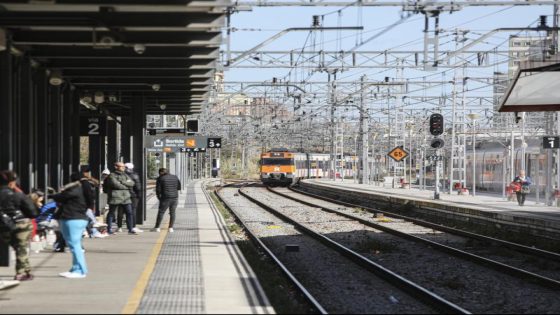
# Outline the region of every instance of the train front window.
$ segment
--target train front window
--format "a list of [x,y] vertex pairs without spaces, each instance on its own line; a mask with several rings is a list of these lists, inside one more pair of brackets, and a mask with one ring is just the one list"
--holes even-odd
[[281,158],[283,159],[263,159],[262,161],[262,165],[292,165],[294,164],[294,160],[292,159],[287,159]]

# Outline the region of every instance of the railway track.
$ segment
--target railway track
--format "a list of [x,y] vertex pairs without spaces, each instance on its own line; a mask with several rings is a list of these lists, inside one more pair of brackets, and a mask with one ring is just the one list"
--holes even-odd
[[[285,224],[293,226],[307,238],[312,238],[315,243],[321,243],[332,251],[333,249],[353,263],[338,263],[337,265],[353,264],[353,268],[360,268],[376,281],[400,290],[407,293],[410,296],[433,309],[445,313],[469,313],[468,311],[446,300],[424,288],[401,276],[396,274],[345,246],[325,236],[315,232],[309,229],[277,211],[271,207],[253,198],[243,191],[248,187],[239,189],[238,194],[250,201],[266,212],[271,213],[283,223],[274,223],[277,224]],[[379,311],[369,309],[368,312],[399,312],[398,309]],[[242,222],[243,225],[247,227],[247,222]],[[252,238],[257,237],[252,233]],[[266,246],[260,241],[261,246]],[[221,200],[227,202],[223,197]],[[320,245],[316,245],[313,247],[320,247]],[[331,253],[331,256],[338,255]],[[426,310],[421,311],[419,312],[426,312]],[[270,255],[271,250],[268,250]],[[352,272],[347,273],[352,275]]]
[[[381,215],[391,220],[396,219],[400,220],[445,233],[447,233],[479,242],[482,244],[493,244],[490,249],[505,248],[523,254],[529,255],[538,259],[543,259],[554,262],[556,272],[550,274],[554,275],[545,278],[553,278],[560,279],[560,254],[503,240],[449,227],[402,215],[386,211],[382,211],[371,208],[345,202],[322,196],[301,190],[290,187],[288,189],[294,193],[312,198],[311,201],[305,201],[300,198],[280,193],[278,190],[270,190],[286,197],[309,205],[318,200],[324,201],[333,205],[341,205],[345,207],[358,208],[362,209],[374,215]],[[556,280],[552,281],[545,279],[543,284],[553,287],[558,287],[560,282]],[[520,277],[526,275],[525,273],[519,273]],[[540,283],[541,279],[538,278],[535,280]],[[533,275],[527,275],[529,279]],[[494,265],[499,268],[501,265]],[[328,206],[324,208],[328,209]]]
[[[474,262],[478,264],[490,267],[497,271],[512,275],[532,282],[544,286],[552,288],[556,290],[560,290],[560,281],[544,276],[501,262],[490,259],[462,250],[405,232],[403,232],[398,229],[390,227],[390,224],[385,224],[373,221],[326,206],[321,206],[312,201],[305,201],[293,196],[282,193],[277,190],[267,187],[268,190],[283,197],[290,199],[308,206],[316,207],[319,206],[322,210],[342,216],[359,222],[367,226],[384,231],[393,235],[411,240],[415,242],[422,243],[440,251],[450,254],[454,256]],[[483,236],[470,233],[478,239]],[[528,248],[520,247],[526,252],[530,252]],[[546,252],[553,257],[555,253]],[[392,218],[384,216],[386,221]],[[434,226],[429,228],[437,230]],[[538,249],[538,253],[543,252]],[[468,237],[464,233],[463,236]],[[513,246],[513,243],[508,244]]]
[[[299,206],[294,203],[281,206],[274,206],[277,215],[284,215],[283,219],[291,219],[293,224],[298,224],[298,229],[306,229],[313,230],[324,236],[328,235],[338,239],[352,247],[352,242],[343,239],[348,236],[334,231],[338,231],[336,226],[348,221],[353,221],[355,234],[366,234],[379,235],[381,231],[393,237],[394,246],[400,250],[403,246],[405,252],[410,251],[408,258],[400,257],[400,259],[383,265],[389,267],[396,272],[407,274],[411,271],[401,265],[409,264],[414,265],[414,255],[424,255],[429,251],[435,252],[418,261],[426,260],[436,264],[443,262],[440,268],[445,277],[455,279],[463,288],[453,288],[445,290],[445,294],[439,294],[448,300],[462,306],[475,312],[507,312],[511,309],[518,309],[522,312],[529,313],[533,310],[539,309],[548,311],[552,309],[560,310],[560,305],[556,303],[546,308],[539,304],[540,296],[557,297],[560,286],[557,280],[549,278],[515,267],[486,258],[471,254],[442,244],[419,238],[412,234],[426,232],[418,231],[408,234],[390,229],[386,226],[366,220],[355,215],[341,214],[334,209],[330,209],[329,219],[324,218],[328,215],[323,208],[328,208],[315,201],[310,201],[305,205],[298,199]],[[269,206],[283,202],[268,195],[266,190],[262,189],[258,192],[251,193],[253,199],[261,206]],[[422,277],[431,278],[428,272],[417,271],[427,266],[415,266],[415,281],[436,292],[440,290],[438,286],[426,281]],[[516,295],[525,291],[526,296],[524,301],[520,303]],[[473,295],[472,299],[461,297],[460,290]],[[378,231],[373,233],[364,230],[361,225]],[[299,218],[294,218],[301,213],[310,211]],[[375,260],[375,255],[363,255]],[[499,308],[492,303],[505,304]],[[408,240],[408,246],[400,245]],[[497,292],[485,292],[489,290],[497,290]],[[385,221],[389,218],[384,217],[381,221]],[[321,228],[328,232],[320,232]],[[427,245],[423,250],[421,245]],[[435,232],[436,236],[442,232]],[[464,269],[464,273],[457,270]],[[439,280],[435,276],[433,281]],[[496,271],[491,273],[490,268]],[[475,297],[475,293],[481,296]],[[403,259],[409,260],[404,263]],[[501,294],[504,298],[500,299]]]
[[243,226],[246,233],[249,237],[257,246],[260,249],[273,261],[294,286],[313,308],[318,314],[329,314],[324,308],[306,288],[299,281],[273,252],[265,243],[260,240],[256,233],[253,233],[251,229],[247,228],[248,225],[229,203],[219,194],[220,190],[226,187],[230,187],[236,184],[244,184],[239,181],[234,181],[231,183],[223,186],[215,190],[216,196],[227,208],[235,216],[237,221]]

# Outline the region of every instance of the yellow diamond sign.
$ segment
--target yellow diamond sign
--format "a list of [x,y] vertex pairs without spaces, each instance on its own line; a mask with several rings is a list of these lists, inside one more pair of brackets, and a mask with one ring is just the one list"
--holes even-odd
[[409,153],[405,151],[402,147],[396,147],[387,154],[396,161],[399,162],[406,158],[409,154]]

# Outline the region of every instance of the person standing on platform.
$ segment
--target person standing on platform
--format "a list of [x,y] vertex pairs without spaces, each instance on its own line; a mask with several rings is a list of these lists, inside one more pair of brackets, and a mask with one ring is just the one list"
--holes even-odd
[[5,214],[15,222],[15,229],[8,231],[4,231],[0,230],[0,239],[11,246],[16,251],[16,273],[14,280],[22,281],[33,280],[29,258],[28,247],[33,228],[31,220],[39,215],[39,209],[42,205],[42,199],[39,197],[34,200],[19,191],[16,186],[17,175],[14,171],[5,170],[0,172],[0,214]]
[[139,175],[134,171],[134,167],[133,163],[125,163],[126,170],[126,174],[133,180],[135,184],[130,190],[131,197],[132,213],[132,220],[133,230],[138,233],[144,232],[140,229],[136,228],[136,217],[138,205],[140,201],[140,197],[142,196],[142,184]]
[[85,278],[88,272],[85,256],[82,244],[82,236],[89,222],[89,218],[86,214],[88,207],[86,200],[86,193],[85,188],[82,184],[81,179],[82,176],[78,173],[73,173],[70,177],[70,183],[64,186],[58,194],[51,195],[51,198],[55,200],[59,205],[59,220],[60,229],[64,238],[72,253],[73,260],[71,270],[58,274],[63,277],[72,279]]
[[128,234],[134,235],[138,234],[133,230],[132,221],[132,211],[130,190],[135,184],[133,180],[125,173],[125,165],[121,162],[117,162],[115,165],[115,171],[106,178],[104,182],[104,190],[108,195],[108,199],[109,209],[106,222],[107,224],[107,232],[110,234],[115,234],[112,231],[112,225],[115,216],[115,212],[119,206],[123,208],[126,215]]
[[179,191],[181,190],[181,183],[177,176],[170,174],[166,168],[162,168],[158,171],[160,175],[156,182],[156,195],[159,201],[159,209],[156,224],[152,231],[160,232],[160,225],[164,215],[168,208],[170,213],[169,232],[174,233],[175,212],[178,204]]
[[517,199],[519,206],[524,206],[524,201],[525,203],[526,196],[530,191],[530,186],[532,182],[530,177],[526,176],[525,170],[520,170],[518,176],[516,176],[512,183],[514,185],[517,197]]
[[96,190],[99,186],[99,181],[91,176],[90,167],[83,167],[80,182],[83,188],[87,207],[87,211],[86,214],[89,219],[89,223],[87,228],[86,228],[90,237],[103,238],[108,235],[99,232],[98,228],[104,226],[98,222],[97,223],[96,214],[98,211],[96,204]]

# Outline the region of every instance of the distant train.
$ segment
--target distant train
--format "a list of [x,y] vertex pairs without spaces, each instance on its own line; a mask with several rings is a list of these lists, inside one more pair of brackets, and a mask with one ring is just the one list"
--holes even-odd
[[268,152],[261,154],[260,167],[261,181],[265,184],[275,184],[288,185],[297,182],[298,179],[305,178],[322,178],[328,176],[328,171],[330,158],[330,154],[302,153],[294,152],[287,149],[280,148],[278,149],[272,149]]
[[[482,142],[477,145],[475,156],[476,156],[476,168],[475,172],[476,180],[476,188],[480,190],[496,192],[502,192],[504,185],[508,185],[512,181],[510,168],[511,162],[511,156],[504,154],[507,150],[504,145],[496,142]],[[527,175],[531,177],[533,181],[533,193],[538,187],[540,192],[544,193],[546,185],[545,181],[546,173],[546,155],[541,153],[542,144],[539,140],[527,140],[527,146],[525,150],[525,167]],[[522,166],[522,151],[520,142],[516,142],[513,159],[515,172],[518,172]],[[466,173],[467,186],[472,186],[472,150],[468,147],[466,154],[467,158]]]
[[[261,181],[266,184],[273,184],[288,185],[296,182],[300,179],[311,178],[329,178],[330,155],[322,153],[300,153],[284,149],[273,149],[268,152],[261,154],[260,169]],[[476,150],[476,190],[501,193],[506,185],[512,181],[510,168],[511,157],[505,154],[508,150],[503,144],[496,142],[478,142]],[[527,140],[528,145],[525,151],[525,162],[527,175],[533,179],[532,194],[534,194],[538,186],[539,192],[544,194],[546,183],[546,155],[541,152],[542,144],[539,140]],[[344,177],[349,178],[355,176],[357,159],[353,156],[345,156],[344,159],[338,159],[336,178]],[[463,179],[463,186],[472,187],[472,152],[471,147],[467,146],[466,159],[466,183]],[[521,157],[522,153],[520,141],[516,141],[514,153],[514,169],[517,173],[521,168]],[[384,162],[372,168],[374,180],[383,180],[383,176],[387,173],[384,169]],[[426,185],[433,185],[434,172],[432,166],[426,166]],[[447,172],[441,174],[442,185],[446,182]],[[417,173],[415,184],[419,184],[419,178]],[[458,178],[454,178],[454,182],[458,182]]]

